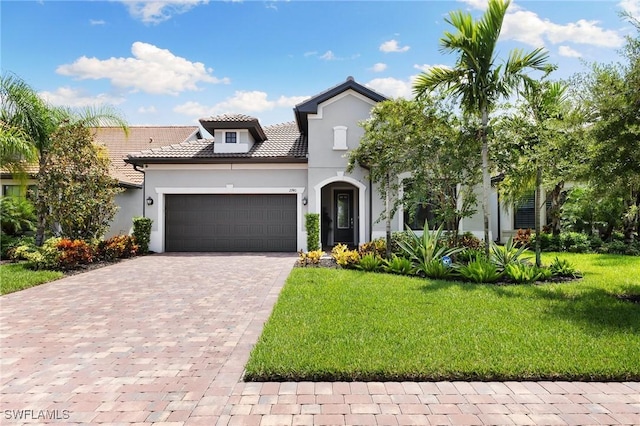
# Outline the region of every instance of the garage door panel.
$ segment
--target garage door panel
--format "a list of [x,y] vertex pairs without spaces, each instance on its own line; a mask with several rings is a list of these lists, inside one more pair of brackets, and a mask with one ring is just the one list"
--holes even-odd
[[296,195],[280,194],[187,194],[183,195],[165,195],[165,251],[295,251],[297,246],[297,199]]

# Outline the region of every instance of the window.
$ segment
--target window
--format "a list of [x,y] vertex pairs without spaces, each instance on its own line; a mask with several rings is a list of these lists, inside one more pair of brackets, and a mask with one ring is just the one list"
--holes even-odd
[[36,185],[30,185],[25,188],[19,185],[2,185],[2,196],[25,197],[29,200],[34,201],[37,187]]
[[514,229],[533,229],[535,226],[535,194],[531,193],[527,198],[520,203],[515,206],[514,213]]
[[225,143],[233,144],[237,143],[237,132],[225,132]]

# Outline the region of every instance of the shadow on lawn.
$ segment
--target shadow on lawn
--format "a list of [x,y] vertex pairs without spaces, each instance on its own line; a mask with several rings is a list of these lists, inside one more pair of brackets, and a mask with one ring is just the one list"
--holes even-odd
[[597,287],[584,287],[568,289],[564,289],[560,286],[548,284],[536,285],[531,284],[503,285],[479,284],[437,280],[419,288],[424,292],[432,292],[455,287],[465,292],[489,292],[501,297],[522,300],[523,308],[526,309],[526,304],[533,299],[542,299],[548,302],[545,308],[546,314],[560,319],[578,323],[594,334],[600,334],[604,327],[610,331],[626,331],[636,334],[640,334],[640,303],[635,303],[635,296],[640,295],[640,284],[629,286],[624,294],[613,294]]

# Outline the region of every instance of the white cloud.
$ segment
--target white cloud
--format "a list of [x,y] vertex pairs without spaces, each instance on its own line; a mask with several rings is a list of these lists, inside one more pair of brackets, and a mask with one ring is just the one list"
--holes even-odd
[[505,18],[500,38],[516,40],[537,47],[545,46],[545,40],[555,44],[568,42],[607,47],[620,47],[623,43],[623,38],[615,31],[602,28],[597,21],[580,20],[561,25],[541,18],[534,12],[522,10],[508,12]]
[[319,53],[316,51],[308,51],[304,53],[304,57],[315,56]]
[[620,8],[624,11],[628,13],[634,18],[640,20],[640,0],[622,0],[619,4]]
[[582,55],[581,53],[575,50],[570,47],[565,45],[562,45],[558,47],[558,51],[559,55],[566,57],[580,58]]
[[382,94],[390,98],[397,98],[401,97],[409,99],[413,98],[412,88],[413,82],[417,76],[410,76],[408,80],[402,80],[391,77],[374,79],[365,84],[365,85]]
[[184,13],[196,6],[203,4],[207,4],[210,0],[164,0],[160,1],[156,0],[141,1],[129,0],[119,0],[127,6],[131,15],[136,19],[138,19],[145,23],[157,24],[167,20],[175,15]]
[[371,68],[372,71],[375,72],[382,72],[386,70],[387,68],[387,64],[383,63],[375,63]]
[[488,1],[486,0],[458,0],[466,4],[471,8],[473,9],[484,10],[486,9],[488,5]]
[[234,95],[217,104],[211,106],[207,106],[197,102],[190,101],[175,107],[172,111],[182,114],[195,117],[200,117],[220,114],[225,113],[254,113],[272,110],[276,108],[290,108],[303,101],[309,98],[306,96],[293,96],[291,97],[281,96],[275,100],[270,100],[267,93],[262,91],[236,91]]
[[168,50],[159,48],[153,45],[141,42],[135,42],[132,46],[133,57],[123,58],[117,58],[113,57],[105,60],[83,56],[71,64],[60,65],[57,69],[57,73],[82,79],[109,79],[113,85],[119,88],[130,88],[153,94],[169,94],[176,95],[184,91],[193,91],[198,90],[197,84],[201,82],[210,83],[230,83],[228,78],[218,78],[211,75],[212,69],[199,62],[191,62],[184,58],[175,55]]
[[52,92],[44,91],[39,93],[46,101],[54,105],[73,107],[83,107],[105,105],[115,105],[123,103],[125,99],[121,97],[117,97],[106,94],[91,95],[79,89],[75,89],[70,87],[61,87]]
[[96,26],[94,25],[105,25],[106,23],[107,22],[103,20],[99,20],[89,19],[90,25]]
[[330,50],[329,50],[319,57],[321,58],[320,59],[326,60],[328,61],[335,60],[337,59],[333,52]]
[[405,52],[409,50],[410,48],[411,47],[407,46],[400,47],[395,39],[394,39],[386,41],[379,46],[379,50],[385,53],[398,52]]
[[440,64],[431,65],[429,64],[421,64],[423,65],[418,64],[414,64],[413,68],[414,68],[423,72],[429,72],[432,68],[437,67],[442,68],[451,69],[451,67],[446,65]]
[[151,105],[152,106],[146,107],[142,106],[138,108],[137,112],[144,114],[152,114],[157,112],[157,110],[155,106]]

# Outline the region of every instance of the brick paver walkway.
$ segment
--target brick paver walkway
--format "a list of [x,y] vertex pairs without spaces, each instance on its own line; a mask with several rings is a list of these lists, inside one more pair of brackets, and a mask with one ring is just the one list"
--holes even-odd
[[244,365],[296,257],[289,255],[250,255],[193,254],[147,256],[1,297],[0,302],[0,424],[48,424],[264,425],[483,424],[640,424],[640,383],[519,382],[353,383],[242,383],[241,378]]

